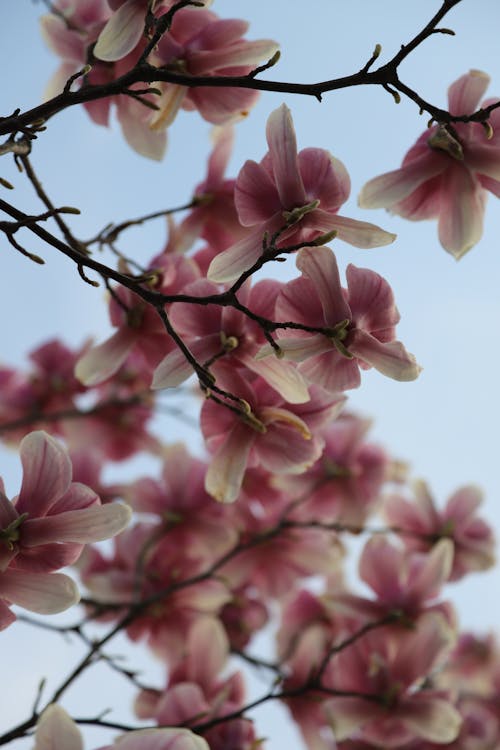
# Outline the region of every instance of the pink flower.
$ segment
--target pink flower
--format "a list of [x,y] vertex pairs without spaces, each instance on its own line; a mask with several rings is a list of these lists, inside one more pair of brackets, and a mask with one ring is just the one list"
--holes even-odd
[[[211,76],[216,75],[243,76],[249,74],[260,62],[269,60],[278,50],[277,42],[270,40],[247,41],[243,37],[248,28],[248,22],[237,19],[221,19],[205,8],[192,8],[186,7],[176,12],[169,30],[159,41],[155,52],[150,60],[159,66],[166,66],[192,76]],[[151,122],[152,129],[159,129],[169,126],[181,106],[188,111],[197,110],[204,119],[218,125],[241,119],[254,104],[259,94],[255,91],[228,87],[208,87],[190,88],[175,84],[161,83],[160,88],[163,92],[159,100],[160,109]]]
[[[301,277],[288,283],[277,298],[276,315],[282,320],[325,329],[325,333],[309,333],[286,329],[277,341],[286,358],[301,362],[300,370],[307,379],[332,393],[359,386],[360,382],[359,368],[368,369],[372,366],[383,374],[401,381],[414,380],[421,370],[414,358],[395,337],[395,327],[400,318],[390,286],[379,274],[367,269],[360,269],[350,264],[346,272],[348,290],[342,290],[335,256],[328,247],[300,249],[297,258],[297,266],[302,273]],[[270,355],[274,350],[268,345],[261,350],[260,356]]]
[[278,485],[290,493],[296,502],[292,517],[307,520],[311,518],[320,519],[325,522],[338,522],[342,524],[360,526],[375,509],[384,481],[388,478],[389,468],[389,458],[381,447],[365,441],[365,436],[370,426],[369,420],[361,419],[351,414],[343,414],[321,432],[325,445],[322,457],[306,472],[299,477],[278,479]]
[[[218,362],[229,363],[245,377],[249,370],[259,375],[285,399],[291,403],[304,403],[310,399],[306,382],[293,363],[273,358],[264,359],[255,356],[266,340],[261,327],[247,316],[234,308],[217,305],[196,305],[189,303],[174,303],[170,309],[170,319],[175,330],[180,334],[199,363],[211,362],[210,370],[217,378]],[[274,303],[280,288],[280,283],[265,279],[251,287],[249,280],[238,291],[238,300],[254,313],[270,318],[273,317]],[[152,384],[153,389],[174,387],[193,374],[192,367],[181,350],[175,349],[162,360],[155,371]],[[186,287],[185,292],[198,297],[210,296],[219,293],[219,287],[211,282],[200,280]]]
[[234,200],[235,179],[224,179],[225,170],[230,157],[234,136],[234,128],[229,125],[215,127],[212,132],[213,150],[209,157],[206,178],[195,188],[194,197],[196,204],[177,229],[179,241],[175,248],[179,252],[187,250],[199,236],[203,237],[212,248],[212,254],[225,249],[249,232],[239,223]]
[[411,552],[394,544],[382,536],[373,537],[368,541],[363,550],[359,566],[360,577],[375,593],[377,599],[369,599],[342,592],[335,595],[332,599],[333,611],[339,610],[353,616],[360,616],[369,621],[376,621],[392,613],[400,617],[402,625],[413,627],[423,612],[440,611],[450,624],[454,626],[454,617],[452,607],[447,603],[436,603],[436,599],[442,587],[449,577],[453,558],[453,546],[449,539],[442,539],[426,554]]
[[[384,208],[411,220],[438,218],[439,243],[449,252],[458,259],[480,240],[483,228],[483,219],[487,190],[500,197],[500,110],[494,109],[490,116],[490,124],[493,130],[492,136],[480,123],[455,123],[451,125],[436,125],[423,133],[405,157],[401,168],[372,179],[363,188],[359,197],[359,205],[364,208]],[[452,84],[448,91],[448,104],[451,115],[470,115],[477,109],[490,80],[484,72],[472,70]],[[490,100],[482,103],[483,108],[494,101]]]
[[[101,748],[100,750],[209,750],[209,746],[203,738],[184,728],[159,728],[130,731],[116,738],[113,744]],[[34,750],[79,750],[83,750],[83,740],[79,728],[63,708],[56,704],[50,704],[41,715],[36,728]]]
[[469,572],[489,569],[494,563],[494,538],[490,526],[475,514],[482,501],[482,494],[477,487],[467,486],[458,490],[451,496],[443,510],[438,510],[430,493],[424,482],[417,482],[415,486],[415,503],[395,495],[389,498],[384,508],[385,514],[390,524],[404,532],[402,538],[408,548],[420,551],[429,551],[440,538],[448,538],[452,540],[454,547],[453,563],[449,580],[458,580]]
[[0,479],[0,598],[41,613],[61,611],[77,601],[78,596],[72,580],[62,575],[50,575],[56,570],[74,562],[80,557],[84,544],[109,538],[123,530],[128,523],[131,513],[129,506],[117,503],[101,506],[98,496],[87,486],[71,482],[71,462],[65,449],[46,433],[39,431],[28,434],[21,443],[20,452],[23,469],[23,480],[20,493],[11,503],[5,495],[3,485]]
[[280,242],[286,240],[288,244],[311,240],[334,230],[340,239],[358,247],[366,248],[388,244],[395,239],[395,235],[386,232],[376,226],[336,215],[340,207],[347,199],[350,191],[350,180],[344,165],[325,150],[317,148],[307,148],[298,153],[294,127],[289,109],[284,104],[270,115],[267,125],[267,140],[270,150],[259,164],[250,160],[245,163],[238,176],[235,189],[235,200],[240,222],[245,226],[256,227],[248,236],[215,257],[209,268],[209,279],[220,282],[231,281],[253,265],[262,254],[262,243],[265,235],[281,231]]
[[396,637],[386,629],[382,628],[373,631],[343,650],[332,659],[332,687],[337,690],[360,695],[335,697],[324,703],[324,709],[338,741],[350,738],[364,740],[385,748],[401,747],[416,738],[439,743],[448,743],[455,739],[460,729],[461,717],[444,692],[425,688],[425,680],[440,661],[452,640],[452,633],[441,616],[432,613],[422,616],[415,631],[400,631]]
[[[208,400],[203,406],[201,416],[203,434],[213,455],[206,476],[205,485],[208,492],[220,502],[233,502],[239,495],[247,466],[261,466],[270,471],[279,474],[301,474],[321,456],[323,441],[313,433],[314,426],[325,422],[339,412],[344,400],[339,394],[327,397],[311,390],[311,400],[306,404],[287,404],[260,379],[250,384],[230,368],[221,364],[218,372],[217,385],[246,402],[248,409],[241,407],[235,411]],[[228,406],[234,406],[234,402],[227,400]],[[313,417],[313,423],[308,418],[308,412]]]

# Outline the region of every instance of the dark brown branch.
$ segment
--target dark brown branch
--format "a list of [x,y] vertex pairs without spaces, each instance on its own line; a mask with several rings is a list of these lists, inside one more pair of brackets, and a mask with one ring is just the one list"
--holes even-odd
[[[465,122],[486,122],[492,111],[500,105],[499,101],[472,114],[452,115],[447,111],[428,102],[400,80],[397,71],[399,66],[418,46],[435,33],[443,32],[437,26],[448,12],[462,0],[444,0],[439,10],[419,33],[407,43],[385,64],[374,70],[370,69],[378,54],[378,49],[358,72],[350,75],[318,82],[303,84],[291,82],[262,80],[253,75],[241,76],[193,76],[165,67],[157,68],[142,60],[135,67],[115,80],[101,85],[85,85],[77,91],[67,91],[36,107],[23,113],[17,111],[12,115],[0,119],[0,135],[13,134],[19,131],[25,132],[27,128],[35,128],[56,114],[72,106],[113,96],[130,94],[131,88],[135,83],[147,83],[166,82],[188,87],[234,87],[315,97],[320,102],[324,93],[364,85],[392,87],[416,103],[421,110],[428,112],[432,119],[442,123]],[[31,137],[36,137],[34,132],[30,132]]]

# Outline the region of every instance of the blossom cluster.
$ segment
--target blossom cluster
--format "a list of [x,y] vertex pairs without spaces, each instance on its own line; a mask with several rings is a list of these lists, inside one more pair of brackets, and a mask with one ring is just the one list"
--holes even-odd
[[[437,747],[494,749],[500,742],[500,651],[493,639],[463,634],[443,587],[494,564],[494,539],[489,525],[477,514],[482,495],[476,486],[460,487],[441,509],[422,480],[412,483],[386,450],[367,439],[370,422],[348,409],[347,391],[359,387],[366,369],[403,383],[417,379],[421,368],[398,337],[399,312],[389,282],[373,270],[349,263],[341,270],[331,243],[368,249],[392,243],[396,236],[373,224],[338,214],[350,194],[350,177],[343,163],[323,148],[298,149],[291,113],[285,103],[269,114],[266,130],[267,150],[260,161],[246,160],[235,179],[226,177],[236,123],[256,101],[254,90],[229,86],[189,86],[190,77],[248,76],[274,59],[278,47],[272,40],[248,41],[246,21],[219,18],[205,1],[189,3],[159,0],[58,0],[41,22],[44,37],[62,61],[46,95],[124,80],[120,94],[92,99],[85,105],[95,123],[107,126],[113,106],[127,142],[141,155],[160,160],[166,146],[166,132],[181,107],[216,125],[207,171],[181,219],[169,217],[167,242],[140,271],[121,257],[114,287],[106,276],[113,333],[107,340],[73,349],[53,339],[31,353],[28,372],[0,367],[0,437],[19,450],[24,476],[19,494],[10,502],[0,484],[0,629],[14,623],[13,604],[43,614],[61,611],[79,600],[77,586],[59,569],[74,564],[87,591],[82,627],[92,620],[113,628],[91,655],[120,630],[133,642],[144,641],[164,668],[163,685],[140,685],[134,705],[136,717],[149,725],[120,734],[113,745],[122,750],[253,750],[263,741],[249,711],[256,703],[280,699],[296,723],[309,750],[433,750]],[[411,219],[438,217],[441,244],[458,258],[481,234],[485,189],[499,195],[497,137],[477,122],[433,125],[409,152],[400,169],[370,181],[360,193],[362,207],[387,207]],[[197,458],[181,443],[165,445],[151,426],[161,392],[177,387],[196,375],[205,455]],[[35,749],[82,750],[79,728],[59,705],[50,704],[36,717]],[[471,114],[484,94],[488,76],[473,70],[449,89],[449,112]],[[159,473],[110,485],[103,478],[107,466],[147,452],[159,463]],[[260,702],[247,698],[244,664],[270,672],[273,688]],[[357,566],[365,595],[346,581],[346,537],[366,535]],[[252,279],[254,273],[292,254],[298,274],[290,280]],[[274,619],[278,621],[274,660],[252,655],[253,643]],[[130,72],[155,69],[173,78],[148,88],[127,78]],[[106,549],[89,544],[113,537]]]

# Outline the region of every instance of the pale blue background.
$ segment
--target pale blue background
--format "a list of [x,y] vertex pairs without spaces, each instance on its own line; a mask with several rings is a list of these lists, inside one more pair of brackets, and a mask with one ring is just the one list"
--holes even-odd
[[[399,235],[394,246],[362,252],[339,242],[335,248],[340,264],[366,265],[384,274],[394,288],[402,318],[398,334],[425,369],[417,383],[397,384],[372,371],[364,376],[363,388],[350,396],[351,406],[374,418],[373,435],[397,457],[410,462],[413,475],[427,478],[441,503],[460,484],[477,482],[486,492],[485,513],[498,530],[500,523],[498,348],[500,317],[500,205],[490,196],[482,242],[458,264],[438,246],[435,223],[410,224],[381,212],[362,212],[356,205],[356,194],[367,179],[399,166],[402,156],[427,124],[411,101],[396,105],[383,89],[362,88],[327,94],[322,105],[313,99],[265,94],[248,120],[240,124],[230,174],[234,176],[245,158],[261,159],[265,149],[264,124],[269,113],[284,100],[292,109],[300,147],[314,145],[326,148],[345,163],[352,177],[352,197],[342,209],[344,215],[373,221]],[[149,163],[126,148],[116,125],[110,131],[92,125],[83,110],[60,113],[36,142],[32,160],[55,204],[77,205],[83,212],[71,222],[75,233],[87,238],[108,223],[184,202],[205,173],[209,126],[192,113],[181,115],[170,131],[168,155],[162,164]],[[283,55],[279,66],[267,74],[280,80],[317,81],[351,73],[361,68],[377,43],[382,43],[384,61],[425,24],[440,4],[431,0],[416,3],[397,0],[312,0],[307,4],[298,0],[260,1],[216,0],[212,8],[222,16],[248,18],[251,22],[249,38],[271,37],[281,42]],[[74,346],[91,334],[101,341],[109,331],[104,293],[84,285],[71,262],[29,239],[27,246],[47,259],[46,267],[35,266],[3,242],[0,281],[2,362],[21,365],[26,352],[42,341],[57,334]],[[401,66],[401,78],[434,104],[446,105],[446,86],[471,68],[483,69],[493,77],[488,96],[500,93],[500,63],[498,53],[500,6],[495,0],[465,0],[447,16],[444,25],[454,28],[457,37],[435,35]],[[0,114],[35,105],[58,61],[44,47],[37,30],[37,17],[43,10],[42,3],[0,1],[2,80]],[[27,717],[40,675],[66,672],[76,657],[59,639],[19,625],[1,634],[4,682],[0,728]],[[462,625],[484,631],[500,625],[499,574],[474,576],[448,591],[458,605]],[[68,695],[67,706],[75,713],[88,715],[108,704],[128,703],[130,697],[116,678],[104,684],[104,667],[98,673],[105,692],[96,694],[92,678]],[[165,235],[163,221],[129,233],[123,247],[145,262],[161,248]],[[12,181],[16,189],[5,197],[31,213],[42,210],[8,156],[0,162],[0,175]],[[274,706],[257,714],[259,733],[274,739],[268,746],[279,747],[290,738],[282,733],[283,723]],[[20,474],[16,457],[3,454],[0,468],[11,494],[16,493]],[[158,423],[165,441],[177,439],[182,427],[168,416]],[[199,436],[190,432],[186,438],[199,447]],[[109,650],[120,653],[119,642]],[[264,690],[257,682],[254,693]]]

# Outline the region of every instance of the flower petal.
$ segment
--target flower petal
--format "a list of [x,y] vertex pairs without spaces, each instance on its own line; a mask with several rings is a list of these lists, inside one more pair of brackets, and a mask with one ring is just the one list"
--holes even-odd
[[329,232],[333,230],[337,231],[337,238],[359,248],[367,249],[391,244],[396,239],[396,235],[386,231],[371,223],[360,221],[337,215],[330,214],[318,208],[307,215],[303,221],[303,226],[312,225],[316,231]]
[[372,179],[363,186],[358,198],[358,205],[362,208],[368,209],[383,208],[389,208],[406,197],[424,182],[435,176],[444,170],[449,161],[443,154],[429,150],[401,168],[384,174]]
[[99,345],[91,348],[77,361],[75,368],[75,377],[86,386],[94,386],[106,380],[117,372],[126,359],[136,340],[137,336],[131,328],[123,327],[118,330],[108,339]]
[[483,220],[486,196],[480,184],[468,169],[457,163],[457,165],[451,165],[443,176],[443,184],[441,192],[441,201],[439,217],[439,239],[444,249],[451,253],[456,259],[460,258],[481,239],[483,228]]
[[74,581],[66,575],[55,573],[35,573],[15,570],[11,569],[4,573],[0,574],[0,597],[12,603],[39,614],[53,614],[63,611],[77,603],[80,599],[80,595]]
[[28,513],[30,518],[44,515],[54,502],[60,499],[67,491],[71,483],[72,471],[71,461],[63,446],[46,433],[42,431],[36,431],[27,435],[20,444],[20,455],[23,468],[23,479],[20,493],[16,502],[16,509],[19,514]]
[[121,59],[134,49],[143,35],[145,20],[145,7],[143,3],[137,0],[127,0],[111,17],[101,32],[93,51],[94,57],[107,62],[111,62]]
[[312,281],[322,306],[326,325],[333,326],[342,321],[351,319],[351,311],[344,297],[340,281],[339,272],[335,256],[329,248],[324,247],[304,248],[298,252],[296,263],[298,269]]
[[212,458],[205,479],[205,488],[208,493],[217,500],[224,503],[229,503],[235,501],[239,495],[251,448],[256,435],[251,428],[244,424],[237,422],[230,431],[222,444]]
[[83,750],[83,741],[81,733],[77,726],[64,709],[56,704],[50,704],[43,712],[36,726],[35,741],[34,750]]
[[383,343],[363,330],[354,330],[348,346],[349,352],[387,376],[399,381],[410,381],[417,378],[422,368],[418,365],[414,356],[407,351],[401,342],[395,341]]
[[490,82],[490,77],[484,72],[477,70],[470,70],[468,73],[462,76],[449,87],[448,92],[448,97],[449,111],[451,115],[467,115],[471,114],[477,109],[482,98]]
[[65,512],[31,521],[28,519],[23,526],[22,535],[22,541],[27,547],[31,547],[54,542],[70,542],[83,544],[100,541],[110,538],[123,530],[129,523],[132,512],[130,506],[117,502],[103,505],[97,505],[87,508]]
[[303,183],[298,167],[296,137],[290,111],[286,105],[282,104],[278,109],[272,112],[267,122],[266,133],[275,181],[283,209],[290,209],[308,204]]

